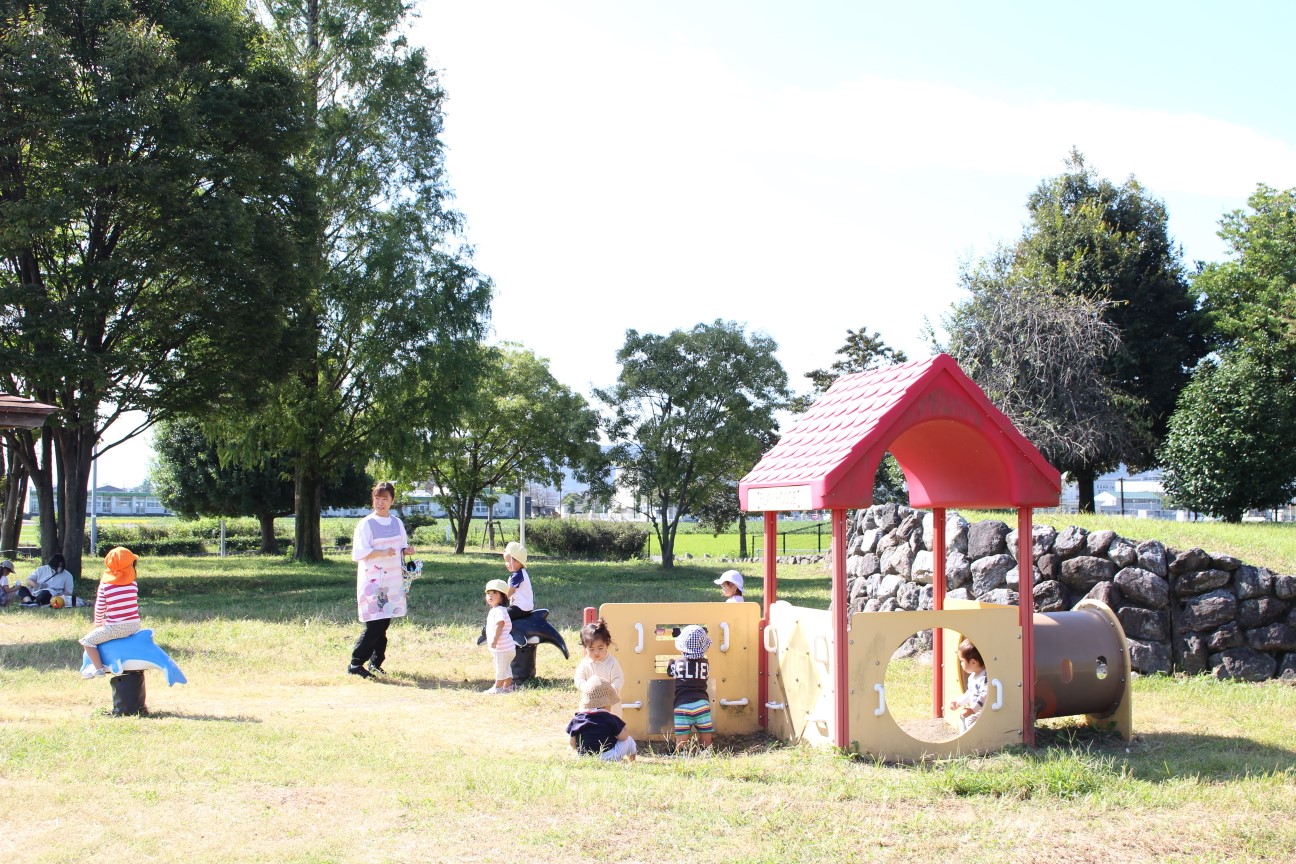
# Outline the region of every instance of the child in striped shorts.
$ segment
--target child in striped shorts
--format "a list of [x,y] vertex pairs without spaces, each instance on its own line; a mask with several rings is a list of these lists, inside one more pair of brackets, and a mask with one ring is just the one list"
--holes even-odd
[[105,558],[105,570],[98,589],[94,609],[94,623],[96,627],[79,641],[91,663],[82,674],[85,678],[101,677],[112,671],[103,666],[98,646],[104,642],[131,635],[139,631],[141,626],[138,604],[138,590],[135,563],[139,557],[125,547],[114,547]]
[[710,699],[708,691],[709,667],[705,654],[712,643],[704,627],[697,625],[689,625],[682,629],[675,641],[675,646],[683,656],[668,662],[667,672],[675,681],[674,712],[674,732],[677,753],[687,744],[691,731],[696,729],[699,744],[702,749],[708,749],[712,746],[714,728],[712,720]]

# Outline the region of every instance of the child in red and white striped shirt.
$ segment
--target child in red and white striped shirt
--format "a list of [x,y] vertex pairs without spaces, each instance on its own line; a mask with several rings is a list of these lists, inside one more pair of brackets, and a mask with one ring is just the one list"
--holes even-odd
[[141,625],[138,604],[138,592],[135,563],[139,557],[125,547],[114,547],[105,558],[105,569],[97,594],[94,610],[95,629],[79,640],[92,665],[82,673],[84,677],[102,677],[111,671],[102,665],[98,644],[127,636],[139,631]]

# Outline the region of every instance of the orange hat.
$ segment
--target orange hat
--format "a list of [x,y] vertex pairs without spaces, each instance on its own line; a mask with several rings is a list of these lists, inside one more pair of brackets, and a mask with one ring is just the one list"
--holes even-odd
[[102,583],[117,585],[127,585],[134,581],[136,577],[133,565],[138,560],[138,556],[130,550],[124,547],[113,547],[105,557],[105,571],[101,579]]

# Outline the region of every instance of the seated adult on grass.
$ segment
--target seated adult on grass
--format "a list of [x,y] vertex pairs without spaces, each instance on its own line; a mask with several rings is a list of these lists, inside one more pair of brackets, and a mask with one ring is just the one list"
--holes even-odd
[[73,592],[73,575],[67,570],[64,555],[55,552],[44,566],[38,567],[24,583],[18,587],[18,596],[23,607],[49,606],[54,596],[70,596]]

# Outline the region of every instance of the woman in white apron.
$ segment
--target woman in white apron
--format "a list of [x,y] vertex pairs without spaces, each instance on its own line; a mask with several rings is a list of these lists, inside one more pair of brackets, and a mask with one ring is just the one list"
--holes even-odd
[[374,487],[372,495],[373,512],[357,523],[353,539],[352,558],[358,564],[357,593],[359,620],[365,623],[365,629],[355,643],[348,672],[365,678],[386,674],[382,668],[386,655],[387,631],[392,619],[406,615],[406,595],[402,562],[405,554],[412,552],[403,524],[399,518],[389,513],[395,497],[394,484],[382,481]]

